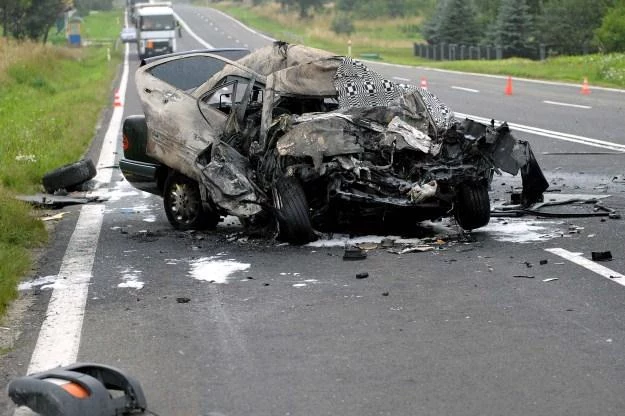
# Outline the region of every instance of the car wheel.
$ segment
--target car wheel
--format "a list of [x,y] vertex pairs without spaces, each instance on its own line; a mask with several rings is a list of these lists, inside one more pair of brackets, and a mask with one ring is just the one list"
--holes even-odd
[[220,217],[216,213],[204,209],[202,203],[200,191],[197,183],[191,179],[177,172],[172,172],[166,179],[164,187],[163,200],[165,212],[169,222],[176,230],[207,229],[214,229],[219,221]]
[[278,239],[294,244],[304,244],[316,240],[316,236],[311,225],[308,209],[308,205],[304,191],[298,179],[288,176],[283,176],[277,180],[273,189],[273,200],[278,222]]
[[471,230],[488,225],[490,218],[490,201],[488,193],[488,187],[486,183],[466,183],[459,185],[456,191],[456,201],[454,215],[458,223],[463,229]]
[[60,189],[67,189],[88,181],[96,176],[96,169],[93,163],[90,159],[83,159],[77,162],[63,166],[47,173],[43,176],[42,181],[43,186],[46,192],[53,193]]

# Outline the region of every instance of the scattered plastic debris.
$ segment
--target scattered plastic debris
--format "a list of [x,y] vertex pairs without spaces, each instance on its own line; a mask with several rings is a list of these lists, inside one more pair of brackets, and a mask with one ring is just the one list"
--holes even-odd
[[177,303],[182,304],[188,303],[192,300],[190,298],[186,297],[177,297],[176,300]]
[[385,238],[381,240],[380,246],[383,248],[391,248],[395,245],[395,241],[397,240],[390,238]]
[[343,257],[343,260],[361,260],[366,259],[367,255],[366,251],[357,246],[349,246],[345,248],[345,249]]
[[532,275],[513,275],[514,278],[522,278],[533,279],[536,277]]
[[66,195],[46,194],[39,193],[32,195],[20,195],[16,196],[16,199],[38,206],[43,206],[49,208],[60,207],[69,205],[84,204],[95,202],[103,202],[109,199],[106,197],[95,195],[88,195],[83,192],[77,192]]
[[550,282],[555,281],[560,279],[558,278],[548,278],[546,279],[541,280],[544,282]]
[[365,272],[360,273],[356,274],[356,278],[359,279],[364,279],[369,277],[369,273]]
[[592,252],[591,254],[593,262],[594,261],[608,261],[612,260],[612,255],[610,251],[603,251],[601,252]]
[[62,212],[54,215],[46,216],[40,218],[42,222],[43,221],[45,222],[50,221],[59,220],[63,219],[64,215],[70,213],[68,212]]

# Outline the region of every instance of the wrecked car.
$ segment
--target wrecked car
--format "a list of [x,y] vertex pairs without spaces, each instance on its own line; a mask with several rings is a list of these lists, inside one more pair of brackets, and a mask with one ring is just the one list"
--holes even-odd
[[[305,243],[316,238],[315,231],[406,230],[425,220],[452,215],[463,229],[471,230],[487,225],[490,218],[489,186],[493,173],[502,171],[523,176],[523,201],[528,204],[538,201],[548,186],[528,143],[513,138],[507,125],[483,124],[470,120],[456,121],[452,111],[427,90],[390,81],[357,60],[308,47],[277,42],[234,61],[207,52],[160,59],[136,70],[136,83],[145,116],[130,116],[124,123],[125,155],[128,159],[126,142],[143,143],[145,156],[157,162],[158,170],[148,174],[153,192],[163,195],[165,211],[170,223],[178,229],[215,227],[222,216],[236,215],[246,227],[274,227],[279,238],[292,243]],[[158,73],[167,73],[167,64],[182,67],[187,58],[210,60],[204,84],[187,88],[166,82]],[[137,180],[119,163],[128,180],[140,188]]]

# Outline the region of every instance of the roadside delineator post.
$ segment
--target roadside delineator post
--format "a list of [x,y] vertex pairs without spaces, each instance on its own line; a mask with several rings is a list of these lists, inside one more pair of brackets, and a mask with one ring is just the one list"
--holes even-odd
[[422,77],[420,83],[420,87],[425,90],[429,89],[428,88],[427,81],[425,77]]
[[113,106],[116,107],[120,107],[123,105],[121,101],[120,95],[118,90],[116,90],[114,97],[114,102]]
[[588,82],[588,78],[586,77],[584,77],[582,86],[581,90],[581,94],[587,95],[591,93]]
[[512,79],[512,78],[510,75],[507,80],[506,86],[505,89],[505,95],[507,95],[509,96],[513,94]]

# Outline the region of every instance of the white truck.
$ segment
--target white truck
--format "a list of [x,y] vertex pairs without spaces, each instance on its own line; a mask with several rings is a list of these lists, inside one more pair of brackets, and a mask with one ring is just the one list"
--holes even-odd
[[176,43],[177,23],[172,6],[171,2],[153,2],[149,3],[135,3],[135,22],[137,33],[137,48],[140,59],[168,53],[172,53],[176,51]]

